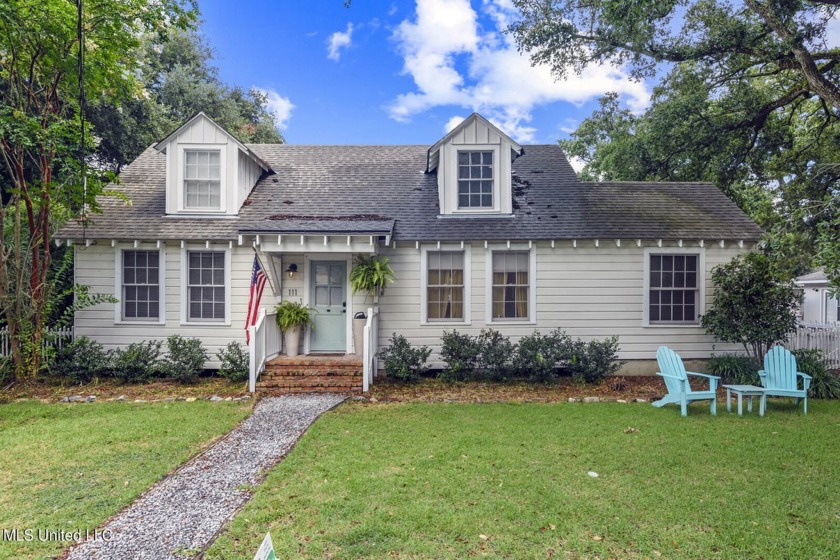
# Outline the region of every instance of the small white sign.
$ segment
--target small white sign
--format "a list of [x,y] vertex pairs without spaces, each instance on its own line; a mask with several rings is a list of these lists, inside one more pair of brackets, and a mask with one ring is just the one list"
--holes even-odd
[[254,558],[254,560],[276,560],[276,556],[274,550],[272,541],[269,533],[267,533]]

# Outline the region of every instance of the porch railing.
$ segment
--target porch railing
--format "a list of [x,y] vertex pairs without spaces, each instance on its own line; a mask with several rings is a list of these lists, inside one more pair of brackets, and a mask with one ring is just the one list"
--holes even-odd
[[255,324],[250,327],[249,368],[249,391],[254,393],[260,374],[264,371],[266,361],[279,354],[282,349],[280,331],[276,324],[276,313],[261,310]]
[[798,327],[795,333],[790,336],[788,342],[791,349],[817,349],[822,350],[831,368],[837,369],[840,368],[840,324],[801,323]]
[[367,308],[367,320],[364,328],[363,347],[363,392],[367,392],[373,381],[373,378],[376,373],[376,355],[378,351],[378,322],[379,308]]

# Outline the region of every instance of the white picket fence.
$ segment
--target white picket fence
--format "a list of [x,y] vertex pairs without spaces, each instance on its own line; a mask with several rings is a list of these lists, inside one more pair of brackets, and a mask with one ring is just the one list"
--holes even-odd
[[801,323],[796,332],[789,337],[788,344],[791,349],[817,349],[822,350],[831,368],[840,369],[840,324]]
[[[72,341],[74,336],[72,327],[63,329],[46,329],[42,342],[44,350],[51,347],[56,351]],[[0,358],[5,358],[11,356],[11,338],[8,327],[0,328]]]

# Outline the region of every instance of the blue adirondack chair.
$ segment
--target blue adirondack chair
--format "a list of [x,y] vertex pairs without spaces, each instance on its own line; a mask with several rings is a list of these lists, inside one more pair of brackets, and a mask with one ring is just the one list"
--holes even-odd
[[[781,346],[774,346],[764,356],[764,369],[758,371],[766,396],[776,396],[796,398],[796,406],[798,407],[800,401],[804,401],[803,412],[807,415],[807,396],[812,377],[804,373],[797,371],[796,359],[791,352]],[[799,388],[798,378],[802,377],[803,388]]]
[[[669,393],[660,400],[653,402],[653,406],[660,407],[672,403],[680,405],[682,416],[686,416],[688,403],[694,401],[711,400],[710,411],[711,415],[716,415],[716,394],[717,384],[720,378],[716,376],[686,371],[681,357],[675,352],[666,346],[661,346],[657,352],[657,360],[660,370],[657,374],[663,377]],[[709,382],[709,391],[695,391],[690,387],[688,376],[694,376],[706,378]]]

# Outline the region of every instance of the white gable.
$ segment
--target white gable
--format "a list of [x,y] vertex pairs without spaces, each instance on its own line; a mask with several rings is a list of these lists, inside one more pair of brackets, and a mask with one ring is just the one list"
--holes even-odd
[[166,212],[170,215],[212,216],[237,214],[242,204],[262,174],[271,169],[248,148],[202,112],[197,114],[155,146],[158,151],[166,154],[167,174]]
[[511,167],[513,160],[523,153],[522,147],[478,113],[474,113],[429,149],[428,172],[437,170],[440,215],[495,215],[512,213]]

